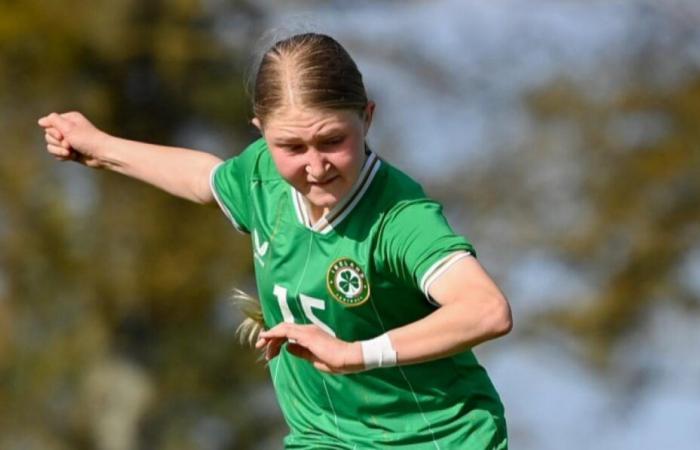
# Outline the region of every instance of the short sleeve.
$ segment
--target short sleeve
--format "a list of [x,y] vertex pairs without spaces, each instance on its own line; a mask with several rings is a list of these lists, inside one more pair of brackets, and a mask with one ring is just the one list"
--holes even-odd
[[377,245],[375,255],[383,270],[387,270],[401,282],[419,289],[432,304],[439,306],[428,294],[429,286],[455,262],[464,257],[476,255],[475,249],[465,237],[455,234],[445,218],[440,203],[427,199],[402,202],[394,207],[386,216]]
[[249,233],[251,226],[251,204],[250,187],[260,154],[266,150],[264,139],[259,139],[250,145],[239,155],[223,162],[212,169],[210,176],[210,186],[215,199],[222,210],[232,223],[236,229],[244,233]]

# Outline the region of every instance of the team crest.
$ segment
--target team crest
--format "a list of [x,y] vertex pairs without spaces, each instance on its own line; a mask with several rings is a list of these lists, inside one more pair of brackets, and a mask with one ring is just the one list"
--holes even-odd
[[350,306],[356,306],[361,304],[368,300],[370,293],[370,289],[365,274],[357,263],[349,258],[340,258],[333,263],[329,268],[327,274],[327,287],[329,292],[336,300],[345,305]]

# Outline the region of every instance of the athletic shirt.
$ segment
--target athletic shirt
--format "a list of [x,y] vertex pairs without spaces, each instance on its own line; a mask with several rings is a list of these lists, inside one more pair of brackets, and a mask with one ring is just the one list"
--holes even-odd
[[[265,139],[257,140],[238,156],[223,162],[211,171],[211,188],[215,198],[236,229],[252,235],[256,281],[266,329],[285,321],[300,324],[314,324],[340,339],[348,342],[369,339],[423,318],[439,307],[428,295],[429,285],[459,258],[476,256],[474,248],[465,238],[454,233],[443,216],[440,204],[426,197],[420,185],[370,151],[356,182],[346,196],[321,219],[312,225],[309,207],[304,197],[282,178],[272,161]],[[268,365],[281,409],[291,432],[285,439],[285,448],[336,449],[401,448],[410,449],[503,449],[506,443],[503,407],[487,374],[470,350],[449,357],[419,364],[375,369],[353,374],[339,375],[320,372],[307,361],[292,355],[284,348]]]

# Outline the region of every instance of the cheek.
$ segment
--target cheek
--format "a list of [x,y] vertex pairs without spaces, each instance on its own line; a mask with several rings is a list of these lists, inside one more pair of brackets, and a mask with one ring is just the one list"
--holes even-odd
[[294,180],[305,175],[304,162],[303,164],[302,158],[281,154],[282,153],[271,152],[272,158],[281,176],[287,180]]
[[360,171],[362,162],[364,159],[364,141],[351,142],[348,142],[348,146],[343,149],[343,151],[336,154],[335,166],[347,175],[356,175]]

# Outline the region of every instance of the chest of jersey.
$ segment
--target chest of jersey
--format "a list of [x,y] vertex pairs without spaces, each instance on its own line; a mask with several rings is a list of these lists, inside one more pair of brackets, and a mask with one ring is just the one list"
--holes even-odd
[[379,325],[371,301],[372,294],[371,239],[358,239],[333,233],[321,234],[305,228],[280,211],[281,216],[271,228],[260,221],[252,232],[255,261],[256,278],[266,324],[269,328],[283,321],[304,324],[315,324],[329,333],[344,339],[355,339],[360,335],[374,335]]

